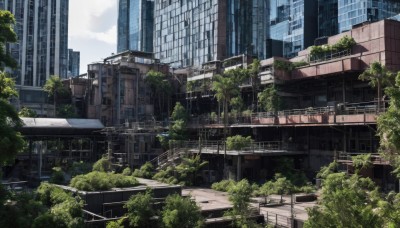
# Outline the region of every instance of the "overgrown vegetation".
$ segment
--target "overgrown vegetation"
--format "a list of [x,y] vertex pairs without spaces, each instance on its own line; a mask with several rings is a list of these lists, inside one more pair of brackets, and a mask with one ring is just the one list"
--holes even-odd
[[153,196],[151,191],[149,189],[144,193],[139,193],[131,197],[124,206],[127,210],[127,219],[128,217],[130,227],[139,227],[148,228],[156,226],[155,223],[157,222],[155,218],[152,218],[156,215],[156,211],[153,208]]
[[329,45],[311,46],[310,53],[310,59],[313,60],[325,59],[326,55],[332,53],[349,50],[356,44],[355,40],[351,37],[350,37],[346,35],[345,36],[341,38],[338,42],[333,45]]
[[234,135],[236,136],[227,137],[226,143],[227,149],[228,150],[242,150],[242,149],[250,147],[253,141],[251,137],[252,136],[243,137],[245,136],[238,135]]
[[263,91],[258,93],[258,102],[264,110],[264,111],[271,112],[275,112],[279,111],[282,107],[282,100],[280,96],[278,95],[276,86],[275,85],[271,85],[266,87]]
[[304,61],[294,62],[287,61],[276,59],[273,64],[274,68],[278,69],[279,70],[283,70],[287,72],[290,72],[299,67],[305,66],[309,64],[308,63]]
[[154,166],[149,162],[147,162],[141,166],[140,169],[135,169],[132,175],[136,177],[146,178],[147,179],[151,179],[153,177],[154,173]]
[[104,156],[93,164],[93,166],[92,171],[103,172],[108,172],[112,171],[112,164],[107,157],[107,156],[104,155]]
[[162,220],[164,227],[169,228],[183,227],[185,228],[202,227],[204,223],[204,219],[201,215],[200,208],[189,198],[184,198],[179,195],[175,194],[167,197],[165,203],[162,213]]
[[179,165],[175,166],[167,166],[166,168],[162,169],[153,176],[153,179],[166,183],[171,184],[179,184],[183,186],[192,186],[197,184],[197,175],[198,171],[202,169],[209,162],[201,160],[200,155],[195,155],[187,157],[181,157],[182,160]]
[[79,190],[88,191],[109,190],[116,187],[118,188],[129,187],[137,186],[139,183],[134,177],[130,176],[126,176],[122,174],[109,173],[103,172],[94,171],[87,174],[75,176],[70,182],[70,186],[75,188]]

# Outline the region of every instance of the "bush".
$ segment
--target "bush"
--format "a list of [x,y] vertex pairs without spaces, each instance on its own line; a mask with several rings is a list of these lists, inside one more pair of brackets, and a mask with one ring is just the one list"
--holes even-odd
[[140,169],[135,169],[135,170],[132,175],[136,177],[138,177],[150,179],[152,178],[154,172],[154,168],[152,164],[150,162],[146,162],[145,164],[140,167]]
[[175,176],[175,168],[171,166],[168,166],[165,170],[161,170],[153,176],[153,179],[164,183],[173,184],[178,184],[179,182],[179,181]]
[[45,205],[49,206],[50,207],[52,205],[51,194],[56,189],[60,189],[60,188],[54,185],[47,182],[42,182],[38,188],[37,187],[37,192],[36,190],[38,200],[39,200]]
[[152,227],[153,224],[154,226],[154,221],[151,221],[151,218],[156,215],[156,211],[153,208],[153,197],[151,191],[147,191],[146,193],[139,193],[135,195],[132,196],[125,205],[124,208],[126,208],[128,212],[127,214],[129,222],[130,227]]
[[168,228],[183,227],[202,227],[204,223],[204,220],[201,215],[200,209],[195,202],[191,201],[190,198],[185,198],[179,195],[175,194],[167,197],[166,199],[166,203],[163,209],[162,214],[162,220],[164,227]]
[[235,135],[237,136],[232,136],[227,138],[226,145],[228,150],[242,150],[243,148],[250,147],[253,140],[252,141],[251,136],[245,137],[244,137],[240,135]]
[[103,156],[103,157],[96,162],[95,162],[93,166],[92,171],[104,172],[108,172],[112,171],[112,163],[108,160],[106,156]]
[[32,225],[32,228],[36,228],[51,227],[59,227],[59,225],[56,220],[53,214],[49,213],[45,213],[35,218]]
[[49,181],[50,183],[59,184],[64,184],[65,180],[63,171],[62,171],[61,167],[54,167],[52,168],[53,172]]
[[130,176],[126,176],[122,174],[107,173],[94,171],[85,175],[79,175],[75,177],[71,180],[70,186],[75,188],[79,190],[88,191],[96,191],[101,190],[99,191],[109,190],[115,187],[132,187],[138,185],[138,181],[134,177]]
[[130,176],[132,173],[131,169],[128,167],[127,167],[123,170],[122,174],[125,176]]
[[212,184],[211,188],[214,190],[219,191],[228,192],[229,189],[237,183],[233,180],[223,180],[219,182],[217,182]]

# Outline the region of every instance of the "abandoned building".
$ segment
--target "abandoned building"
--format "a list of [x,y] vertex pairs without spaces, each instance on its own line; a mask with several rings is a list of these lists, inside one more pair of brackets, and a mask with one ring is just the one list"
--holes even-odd
[[[370,153],[374,166],[365,172],[386,190],[399,188],[390,172],[390,165],[378,155],[379,139],[376,135],[376,117],[387,108],[387,97],[377,97],[377,91],[366,82],[358,79],[359,75],[374,62],[379,62],[394,72],[400,70],[400,21],[385,20],[360,25],[349,31],[324,39],[325,45],[335,45],[344,37],[353,38],[356,43],[349,48],[338,51],[330,51],[316,57],[311,54],[311,48],[302,51],[292,59],[277,57],[261,60],[257,78],[249,78],[239,85],[243,105],[240,112],[230,112],[228,127],[230,135],[251,136],[253,141],[249,147],[239,150],[227,150],[224,146],[222,106],[216,99],[212,86],[215,75],[222,74],[230,69],[250,67],[253,60],[252,56],[240,55],[224,60],[217,60],[206,63],[199,68],[173,69],[155,59],[151,53],[128,51],[106,58],[103,62],[90,64],[87,75],[82,75],[78,78],[69,79],[69,86],[76,105],[84,118],[99,119],[105,127],[95,133],[103,136],[102,145],[97,147],[96,154],[110,153],[115,164],[133,168],[151,160],[156,164],[166,162],[173,156],[180,156],[180,151],[200,152],[203,158],[209,161],[208,170],[216,176],[206,178],[210,181],[225,178],[239,179],[244,177],[254,181],[264,180],[271,177],[278,165],[279,158],[284,157],[294,158],[295,168],[306,171],[309,177],[314,177],[315,172],[336,158],[351,172],[352,168],[351,156]],[[176,148],[164,153],[156,138],[157,134],[168,132],[168,119],[175,102],[180,102],[190,115],[187,134],[189,141],[182,144],[184,148]],[[156,103],[157,96],[146,82],[146,75],[151,70],[162,72],[173,86],[173,92],[163,106]],[[268,87],[274,87],[282,105],[274,111],[265,111],[257,101],[257,94]]]

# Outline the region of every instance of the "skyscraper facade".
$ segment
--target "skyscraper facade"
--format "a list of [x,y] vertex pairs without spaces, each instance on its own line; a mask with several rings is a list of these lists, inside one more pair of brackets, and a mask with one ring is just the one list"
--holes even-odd
[[72,77],[77,76],[80,74],[80,53],[79,51],[75,51],[72,49],[68,49],[68,77]]
[[285,57],[293,57],[300,51],[313,44],[314,40],[318,37],[317,10],[317,1],[311,0],[270,0],[270,38],[273,40],[278,40],[283,42],[283,46],[282,55]]
[[50,75],[58,75],[62,78],[66,78],[67,74],[68,48],[68,0],[55,0],[51,1],[41,0],[0,0],[0,6],[4,9],[8,10],[15,15],[16,23],[14,29],[18,37],[18,42],[7,47],[17,61],[19,65],[18,69],[13,73],[15,77],[17,85],[32,87],[42,87]]
[[323,37],[330,36],[338,34],[338,0],[318,0],[318,37]]
[[254,55],[260,58],[265,58],[265,42],[268,30],[268,16],[267,3],[263,0],[244,1],[234,0],[212,0],[184,1],[172,0],[168,1],[162,0],[155,0],[154,13],[154,50],[155,56],[165,63],[168,63],[175,67],[199,66],[207,61],[220,60],[232,56],[245,53]]
[[127,50],[131,50],[149,52],[153,52],[153,45],[154,5],[154,0],[119,0],[118,17],[118,23],[117,52],[119,53]]
[[400,13],[400,1],[396,0],[338,0],[338,23],[339,33],[346,31],[351,29],[353,25],[360,24],[360,23],[369,21],[371,22],[380,20],[394,16]]

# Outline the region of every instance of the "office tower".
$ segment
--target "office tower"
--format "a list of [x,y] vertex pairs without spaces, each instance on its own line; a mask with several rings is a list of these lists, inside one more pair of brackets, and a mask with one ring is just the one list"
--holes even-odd
[[154,0],[119,0],[118,18],[118,22],[117,53],[122,52],[128,50],[132,50],[148,52],[153,52],[153,24]]
[[323,37],[335,35],[338,33],[338,0],[318,0],[318,37]]
[[27,0],[1,0],[0,4],[3,8],[12,12],[15,16],[16,24],[14,29],[18,36],[18,42],[14,44],[9,44],[9,48],[13,56],[19,62],[19,69],[15,72],[16,82],[17,85],[39,87],[43,86],[47,78],[51,75],[58,75],[64,79],[67,75],[67,61],[68,55],[67,51],[68,41],[68,0],[45,1]]
[[340,33],[351,29],[355,25],[368,21],[372,22],[380,20],[394,16],[400,13],[400,1],[396,0],[357,0],[359,1],[351,0],[338,0],[338,25]]
[[80,53],[79,51],[75,51],[72,49],[68,49],[68,77],[72,77],[77,76],[80,74]]
[[18,63],[18,68],[11,72],[16,81],[16,86],[19,92],[19,99],[12,102],[18,109],[23,106],[28,107],[34,110],[41,116],[45,116],[52,115],[47,113],[48,108],[46,103],[47,95],[43,92],[42,87],[50,75],[58,75],[62,78],[67,78],[68,56],[68,18],[69,0],[63,0],[0,0],[0,7],[11,12],[15,15],[16,23],[14,28],[19,40],[15,43],[7,45],[7,49]]
[[270,0],[270,39],[274,40],[283,41],[283,46],[282,55],[285,57],[294,57],[299,51],[304,49],[313,44],[318,35],[317,14],[317,1],[311,0]]
[[206,62],[217,60],[221,60],[228,57],[245,53],[256,56],[260,58],[265,58],[265,42],[268,29],[267,18],[268,13],[266,1],[260,0],[249,1],[229,0],[217,0],[181,1],[173,0],[169,1],[155,0],[154,15],[154,50],[155,56],[163,62],[171,64],[172,67],[178,67],[199,66]]

